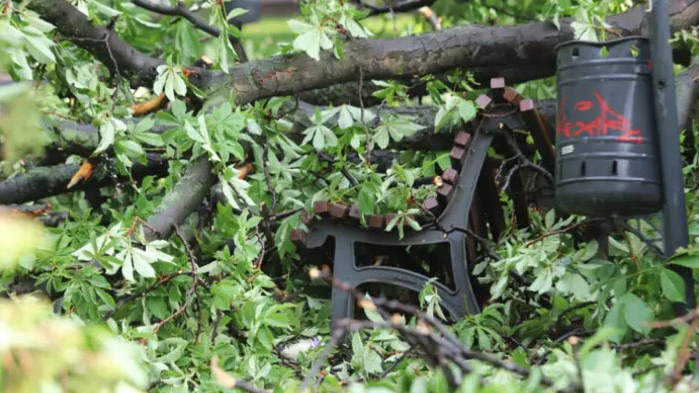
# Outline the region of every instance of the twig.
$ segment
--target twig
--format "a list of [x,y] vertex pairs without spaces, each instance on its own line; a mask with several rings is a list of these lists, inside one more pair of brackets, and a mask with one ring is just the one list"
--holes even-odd
[[[220,36],[221,30],[217,27],[209,24],[192,12],[182,1],[178,1],[176,5],[169,6],[159,3],[155,3],[148,0],[131,0],[135,5],[159,14],[173,16],[179,16],[184,18],[190,22],[194,27],[216,37]],[[241,62],[247,62],[247,56],[239,39],[231,35],[229,39],[239,57]]]
[[116,304],[113,310],[110,311],[105,314],[102,319],[107,320],[113,316],[117,312],[120,307],[129,302],[140,297],[144,296],[150,292],[160,287],[166,283],[177,277],[184,275],[189,275],[189,272],[184,272],[180,271],[163,277],[153,284],[141,291],[133,293],[117,300]]
[[223,314],[221,310],[217,310],[216,313],[216,318],[213,325],[212,330],[212,332],[210,342],[213,345],[218,334],[218,328]]
[[654,328],[662,328],[671,326],[683,323],[689,323],[695,319],[699,319],[699,307],[698,307],[683,316],[677,317],[669,321],[654,321],[649,323],[649,327]]
[[79,41],[88,42],[103,43],[106,49],[110,60],[114,68],[113,70],[117,77],[116,82],[115,90],[112,96],[112,113],[116,106],[116,98],[120,89],[121,85],[121,74],[118,63],[115,58],[110,45],[109,41],[114,31],[113,29],[114,27],[115,19],[112,19],[106,27],[107,33],[104,37],[100,39],[96,39],[81,37],[64,37],[71,41]]
[[490,248],[488,240],[480,236],[474,232],[470,229],[457,226],[453,226],[450,230],[446,231],[445,230],[445,234],[452,233],[450,232],[457,231],[463,233],[476,240],[482,247],[485,250],[489,257],[495,261],[498,261],[502,258]]
[[694,317],[692,320],[685,334],[685,336],[680,346],[678,354],[677,362],[674,367],[673,372],[669,378],[669,382],[671,386],[671,390],[673,390],[682,377],[682,372],[686,365],[690,357],[690,353],[689,346],[696,332],[697,326],[699,323],[699,318]]
[[624,230],[633,234],[637,237],[644,243],[645,243],[654,254],[663,260],[665,257],[663,251],[656,245],[645,236],[638,230],[622,220],[615,220],[616,223]]
[[411,346],[406,351],[402,353],[400,357],[394,361],[391,365],[384,370],[379,379],[381,380],[385,378],[397,365],[405,359],[413,352],[414,348],[415,347]]
[[[330,282],[333,286],[351,294],[358,302],[360,306],[388,312],[392,310],[415,316],[435,329],[441,336],[429,336],[430,340],[436,340],[428,344],[435,344],[446,345],[448,350],[445,354],[459,366],[467,366],[459,361],[459,356],[463,359],[475,359],[528,378],[532,371],[509,361],[502,360],[490,354],[474,351],[466,347],[440,322],[432,316],[411,305],[395,300],[387,300],[380,298],[370,299],[358,290],[332,276],[327,268],[321,271],[313,269],[308,273],[312,277],[321,277]],[[541,383],[546,386],[552,386],[553,382],[542,376]],[[406,329],[396,324],[389,325],[404,334]],[[420,329],[420,333],[426,335],[429,329]],[[434,350],[434,346],[427,345],[428,350]]]
[[633,372],[632,376],[634,377],[638,377],[651,371],[664,367],[665,366],[661,365],[655,364],[657,365],[652,365],[643,369]]
[[497,173],[496,177],[501,177],[504,167],[512,161],[518,161],[518,163],[512,167],[505,177],[505,182],[501,185],[501,189],[504,191],[509,187],[510,180],[514,172],[519,169],[529,168],[541,174],[546,179],[549,184],[554,184],[555,182],[553,177],[549,171],[529,160],[521,151],[514,137],[509,132],[505,132],[501,134],[504,135],[506,140],[514,155],[503,161]]
[[363,99],[362,95],[363,87],[363,71],[361,67],[359,67],[358,97],[360,105],[361,110],[360,115],[360,120],[364,128],[365,136],[365,153],[364,157],[367,166],[371,163],[371,141],[369,132],[368,127],[364,120],[364,116],[365,108]]
[[304,210],[303,206],[302,208],[298,208],[281,212],[271,216],[270,219],[276,221],[281,220]]
[[618,351],[624,351],[624,350],[636,348],[641,346],[650,345],[663,344],[665,340],[655,339],[646,339],[638,341],[624,344],[621,344],[610,346],[614,349]]
[[278,346],[274,346],[273,349],[275,353],[280,360],[282,364],[290,368],[295,372],[296,375],[299,380],[302,376],[301,368],[296,362],[284,355],[280,350]]
[[277,202],[277,197],[275,189],[272,184],[271,178],[269,170],[267,163],[267,158],[269,150],[269,142],[264,144],[262,161],[265,178],[268,190],[272,194],[273,202],[271,209],[273,211],[275,210]]
[[[357,180],[353,177],[345,167],[343,167],[340,171],[343,176],[349,181],[352,186],[357,186],[358,184]],[[317,154],[318,158],[331,164],[333,166],[336,162],[335,158],[326,153],[318,151]]]
[[565,228],[560,229],[547,232],[534,239],[531,240],[525,244],[525,247],[528,247],[550,236],[569,233],[581,226],[594,222],[598,222],[606,220],[603,218],[589,218],[582,221],[576,223]]
[[[541,356],[539,356],[533,364],[538,366],[542,364],[546,360],[548,356],[552,351],[552,347],[557,345],[561,343],[567,339],[573,336],[578,335],[590,334],[591,331],[580,328],[575,328],[565,333],[557,338],[549,348],[547,348]],[[538,351],[538,347],[534,352]],[[531,357],[529,360],[532,361]]]
[[154,327],[153,332],[155,335],[166,324],[184,312],[189,305],[197,288],[201,281],[196,276],[198,267],[196,262],[196,258],[193,253],[186,240],[180,231],[179,227],[176,223],[174,226],[176,233],[183,243],[189,260],[191,269],[189,273],[193,280],[192,284],[188,291],[184,302],[180,308],[170,315],[161,321]]
[[298,391],[301,392],[305,392],[310,385],[312,381],[318,374],[322,366],[329,356],[331,352],[339,343],[346,333],[346,329],[341,326],[339,328],[332,331],[329,342],[326,345],[318,358],[314,362],[311,368],[307,373]]

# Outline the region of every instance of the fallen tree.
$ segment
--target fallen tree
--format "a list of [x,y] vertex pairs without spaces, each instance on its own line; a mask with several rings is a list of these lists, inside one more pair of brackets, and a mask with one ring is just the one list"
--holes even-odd
[[[644,4],[632,8],[622,0],[595,4],[604,12],[577,1],[567,9],[558,2],[416,0],[304,1],[292,27],[292,42],[278,46],[279,55],[261,59],[253,41],[229,26],[223,2],[89,1],[35,0],[25,3],[0,1],[0,46],[0,66],[17,79],[35,77],[30,99],[0,89],[0,113],[12,121],[1,121],[3,150],[37,141],[31,106],[14,97],[26,98],[41,111],[40,133],[50,138],[42,153],[3,165],[9,176],[0,181],[0,204],[11,204],[10,213],[50,223],[52,241],[3,272],[2,297],[45,291],[57,311],[87,322],[105,325],[128,340],[137,340],[151,368],[121,361],[118,366],[143,368],[149,376],[120,389],[149,391],[238,389],[250,392],[319,390],[332,392],[357,381],[394,391],[624,391],[692,389],[691,353],[696,349],[697,310],[671,321],[672,309],[685,292],[656,245],[654,223],[562,216],[553,209],[553,137],[556,114],[552,77],[555,73],[555,45],[575,37],[585,25],[609,39],[644,33],[648,26]],[[427,284],[418,295],[379,285],[356,289],[333,278],[326,264],[333,263],[332,239],[316,251],[302,248],[304,232],[314,220],[355,215],[367,222],[348,218],[337,225],[371,225],[374,218],[408,232],[418,226],[466,236],[466,264],[482,313],[444,325],[436,287]],[[459,156],[476,150],[468,141],[478,121],[488,119],[495,137],[477,181],[468,227],[440,228],[434,214],[458,177]],[[449,286],[452,279],[445,266],[448,250],[423,246],[373,248],[356,243],[357,262],[368,266],[411,267]],[[680,122],[684,128],[689,214],[697,215],[694,142],[698,66],[694,63],[676,77]],[[3,358],[2,375],[38,375],[44,386],[72,386],[83,367],[45,383],[44,354],[36,355],[30,346]],[[365,16],[409,12],[432,4],[431,21],[411,21],[406,35],[365,39]],[[674,0],[670,19],[679,50],[690,54],[699,17],[699,0]],[[328,332],[330,286],[349,294],[370,321],[347,319]],[[695,245],[670,263],[696,266]],[[518,91],[543,99],[531,101],[504,87],[526,82]],[[308,42],[318,45],[319,60],[309,57]],[[387,227],[378,225],[367,236],[385,236]],[[2,237],[22,247],[12,229]],[[78,155],[90,165],[68,164]],[[29,76],[17,56],[26,56]],[[52,198],[77,190],[84,194]],[[350,346],[340,342],[349,333]]]

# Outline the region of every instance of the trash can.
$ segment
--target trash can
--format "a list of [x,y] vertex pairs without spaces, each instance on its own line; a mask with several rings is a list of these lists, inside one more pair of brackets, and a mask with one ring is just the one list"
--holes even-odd
[[595,217],[620,216],[639,216],[662,209],[662,183],[659,160],[651,75],[650,45],[647,39],[635,36],[600,43],[594,42],[571,41],[560,44],[557,48],[557,96],[558,106],[556,130],[556,205],[565,212]]
[[232,19],[231,23],[238,25],[242,25],[256,21],[260,19],[261,7],[260,0],[233,0],[225,3],[228,12],[236,8],[242,8],[247,10],[248,12]]

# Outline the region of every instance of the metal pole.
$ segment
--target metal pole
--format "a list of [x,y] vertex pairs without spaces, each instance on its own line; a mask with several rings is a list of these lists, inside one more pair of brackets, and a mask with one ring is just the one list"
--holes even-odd
[[[663,181],[664,204],[663,213],[663,231],[664,251],[667,258],[674,254],[679,247],[686,247],[689,241],[682,171],[682,163],[679,142],[679,130],[676,100],[671,46],[669,42],[670,38],[669,13],[666,0],[651,0],[652,10],[651,11],[650,36],[652,67],[652,75],[655,97],[654,97],[656,121],[659,139],[659,151]],[[694,282],[691,269],[673,265],[670,267],[684,278],[685,285],[686,307],[695,308]]]

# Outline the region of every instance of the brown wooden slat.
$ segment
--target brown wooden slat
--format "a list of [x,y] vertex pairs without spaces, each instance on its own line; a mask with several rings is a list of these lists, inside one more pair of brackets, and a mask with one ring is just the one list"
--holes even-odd
[[504,102],[504,98],[503,96],[506,85],[505,79],[501,77],[497,78],[492,78],[490,81],[490,86],[491,94],[495,102]]
[[354,204],[350,207],[349,213],[349,217],[352,219],[356,220],[360,220],[361,215],[360,210],[358,205]]
[[330,216],[331,216],[338,219],[342,219],[346,217],[349,211],[348,207],[342,204],[332,203],[329,208],[329,212]]
[[371,228],[380,229],[384,227],[385,218],[383,215],[377,214],[373,214],[375,215],[369,215],[368,218],[368,223]]
[[438,217],[442,210],[442,208],[439,203],[436,197],[429,197],[424,200],[423,204],[423,208],[427,211],[429,212],[436,217]]
[[453,188],[450,184],[446,183],[445,183],[437,189],[437,193],[438,199],[441,204],[446,206],[448,203],[450,199],[453,194]]
[[462,131],[458,133],[454,139],[454,144],[458,146],[463,147],[465,148],[468,144],[471,138],[471,135],[464,131]]
[[317,215],[325,216],[329,214],[330,203],[326,200],[321,200],[319,201],[315,201],[313,204],[313,209]]
[[444,171],[441,177],[443,181],[452,185],[455,185],[458,179],[459,174],[456,170],[452,168],[448,168],[448,169]]
[[518,91],[511,87],[507,87],[506,86],[504,94],[503,92],[503,98],[508,102],[518,107],[520,103],[524,98]]
[[464,148],[457,146],[453,146],[451,150],[449,155],[452,167],[458,170],[460,170],[462,166],[462,163],[465,158],[466,154],[466,150]]
[[302,211],[300,215],[300,217],[301,221],[305,224],[309,224],[313,221],[314,217],[314,214],[309,212],[303,211]]
[[475,101],[476,105],[482,109],[485,109],[492,103],[492,99],[488,96],[484,94],[482,94],[477,97]]
[[305,245],[307,241],[308,233],[304,231],[297,229],[293,229],[290,233],[290,241],[294,243],[300,244],[304,244]]

